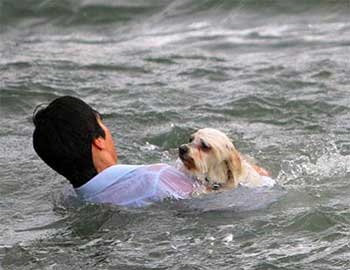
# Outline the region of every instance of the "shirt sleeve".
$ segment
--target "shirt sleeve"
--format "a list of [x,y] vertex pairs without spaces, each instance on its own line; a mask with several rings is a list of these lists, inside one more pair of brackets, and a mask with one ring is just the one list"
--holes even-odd
[[160,200],[167,197],[175,199],[185,199],[190,197],[194,189],[195,184],[193,180],[180,171],[175,168],[165,164],[163,164],[159,174],[159,179],[156,192],[154,196]]

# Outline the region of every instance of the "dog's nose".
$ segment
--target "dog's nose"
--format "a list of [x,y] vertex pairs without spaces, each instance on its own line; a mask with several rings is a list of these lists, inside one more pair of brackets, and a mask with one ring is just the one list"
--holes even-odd
[[186,154],[187,152],[188,154],[188,147],[185,145],[181,145],[179,148],[179,155],[182,156]]

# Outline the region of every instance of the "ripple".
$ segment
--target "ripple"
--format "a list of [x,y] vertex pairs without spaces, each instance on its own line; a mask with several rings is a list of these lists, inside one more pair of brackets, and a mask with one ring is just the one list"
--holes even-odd
[[338,105],[334,105],[323,101],[299,100],[288,100],[284,98],[248,96],[224,103],[213,105],[206,105],[205,110],[215,113],[226,115],[237,118],[242,118],[252,122],[262,122],[277,125],[287,125],[291,126],[300,125],[313,129],[322,127],[314,123],[317,123],[320,115],[324,115],[325,120],[330,118],[347,112],[347,107]]
[[89,70],[98,71],[112,71],[116,72],[135,73],[141,73],[146,74],[151,73],[151,71],[144,69],[146,68],[141,67],[125,65],[114,65],[94,64],[89,64],[91,65],[86,65],[81,67],[81,68]]
[[194,132],[194,129],[188,128],[183,128],[179,126],[173,126],[168,130],[162,131],[155,135],[146,137],[145,140],[154,145],[156,145],[165,149],[174,148],[178,148],[178,146],[184,143],[185,143],[185,138],[188,138],[190,134]]
[[349,225],[349,222],[350,221],[338,214],[332,213],[332,209],[328,210],[324,209],[316,209],[311,211],[303,213],[295,217],[291,220],[287,226],[288,230],[299,231],[321,232],[329,229],[340,224]]
[[156,58],[152,57],[154,58],[146,58],[145,61],[151,62],[159,64],[170,65],[176,64],[176,63],[170,56],[169,58],[165,57],[160,57]]
[[224,81],[232,79],[230,77],[230,76],[223,71],[221,70],[215,70],[199,68],[197,68],[190,71],[185,71],[178,74],[178,76],[188,76],[194,78],[207,78],[208,80],[215,81]]

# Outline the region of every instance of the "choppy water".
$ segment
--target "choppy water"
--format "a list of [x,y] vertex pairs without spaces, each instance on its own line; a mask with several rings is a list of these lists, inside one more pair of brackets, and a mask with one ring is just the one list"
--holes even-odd
[[[350,269],[350,182],[350,117],[349,108],[350,38],[349,1],[266,1],[236,0],[177,1],[47,0],[0,0],[0,251],[0,268],[7,269],[328,269]],[[50,101],[61,95],[79,96],[103,113],[105,121],[113,133],[122,162],[134,164],[161,162],[173,163],[176,158],[176,147],[186,141],[189,134],[199,127],[219,128],[231,137],[240,151],[253,156],[270,171],[287,193],[273,203],[252,211],[250,207],[202,212],[168,202],[145,209],[128,210],[107,206],[83,205],[65,198],[67,182],[49,169],[37,158],[31,146],[31,113],[37,104]]]

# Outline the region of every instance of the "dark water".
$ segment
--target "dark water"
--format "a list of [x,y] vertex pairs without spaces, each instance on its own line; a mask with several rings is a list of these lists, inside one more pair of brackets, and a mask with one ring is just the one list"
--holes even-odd
[[[249,1],[194,1],[185,1],[39,0],[0,0],[0,263],[2,269],[260,269],[350,269],[350,137],[349,89],[350,85],[350,1]],[[240,151],[253,156],[270,171],[287,193],[276,201],[254,210],[241,204],[240,208],[203,212],[168,202],[145,209],[128,210],[107,206],[83,205],[66,197],[68,185],[64,179],[50,170],[37,158],[31,146],[31,115],[35,106],[63,95],[78,96],[101,111],[114,136],[122,163],[141,164],[160,162],[172,163],[176,158],[176,147],[187,140],[188,134],[200,127],[219,128],[231,137]],[[255,198],[260,205],[265,195]]]

